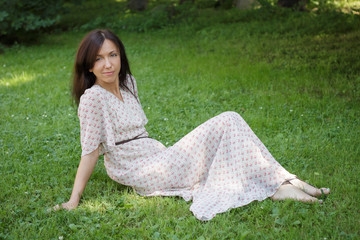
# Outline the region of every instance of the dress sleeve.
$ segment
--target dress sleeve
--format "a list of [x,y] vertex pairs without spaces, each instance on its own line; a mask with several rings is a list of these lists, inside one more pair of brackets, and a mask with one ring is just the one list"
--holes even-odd
[[79,106],[78,111],[78,115],[80,122],[80,133],[82,152],[81,157],[88,154],[99,148],[99,154],[101,155],[108,151],[108,146],[115,146],[115,136],[112,121],[107,110],[107,107],[102,99],[100,93],[91,93],[87,92],[81,97]]

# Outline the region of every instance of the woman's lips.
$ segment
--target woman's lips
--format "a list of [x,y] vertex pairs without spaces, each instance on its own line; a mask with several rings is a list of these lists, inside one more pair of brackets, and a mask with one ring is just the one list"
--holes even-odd
[[109,76],[113,74],[115,72],[111,71],[113,72],[105,72],[103,73],[104,75]]

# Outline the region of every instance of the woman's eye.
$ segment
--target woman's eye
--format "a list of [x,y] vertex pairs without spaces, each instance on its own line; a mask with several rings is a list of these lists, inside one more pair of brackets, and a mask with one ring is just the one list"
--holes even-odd
[[113,57],[116,57],[117,55],[118,54],[114,53],[110,55]]
[[100,58],[96,58],[95,62],[96,61],[98,61],[102,59]]

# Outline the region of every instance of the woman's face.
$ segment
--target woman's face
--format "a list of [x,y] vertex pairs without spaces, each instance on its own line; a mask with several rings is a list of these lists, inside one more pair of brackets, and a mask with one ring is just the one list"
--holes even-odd
[[94,64],[93,68],[88,71],[93,72],[96,77],[96,83],[100,85],[105,85],[114,83],[118,84],[119,78],[119,74],[121,67],[121,62],[119,48],[118,50],[117,46],[111,41],[106,38],[98,53]]

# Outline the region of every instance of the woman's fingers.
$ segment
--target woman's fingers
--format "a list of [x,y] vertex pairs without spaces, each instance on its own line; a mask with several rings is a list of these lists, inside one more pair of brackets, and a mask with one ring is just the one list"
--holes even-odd
[[48,212],[57,211],[62,209],[62,207],[58,204],[53,207],[48,208],[47,211]]
[[67,203],[58,204],[53,207],[47,210],[50,211],[58,211],[62,209],[69,210],[75,209],[77,206],[76,204],[69,202],[65,202]]
[[61,208],[68,210],[71,210],[76,208],[77,206],[77,204],[73,202],[69,202],[71,201],[64,203],[61,204]]
[[60,205],[58,203],[57,205],[53,207],[54,211],[57,211],[61,209]]

